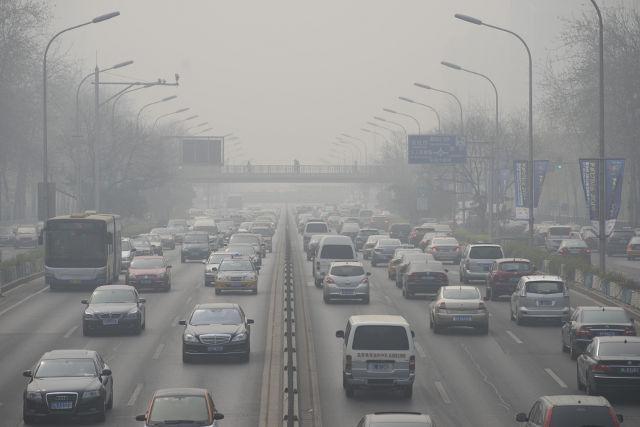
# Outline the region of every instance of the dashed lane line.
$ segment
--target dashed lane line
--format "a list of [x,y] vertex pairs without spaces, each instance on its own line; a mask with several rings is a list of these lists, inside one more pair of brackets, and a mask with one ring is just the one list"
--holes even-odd
[[449,396],[444,386],[440,381],[435,381],[435,386],[445,404],[451,404],[451,401]]
[[508,330],[506,330],[507,335],[508,335],[518,344],[523,344],[523,341],[516,336],[512,331]]
[[69,329],[63,336],[66,339],[70,337],[78,328],[78,326],[76,325]]
[[163,349],[164,349],[165,345],[166,344],[163,343],[159,344],[155,352],[152,357],[153,360],[158,360]]
[[567,388],[567,385],[552,369],[548,368],[544,368],[545,372],[561,387],[563,388]]
[[37,291],[18,301],[12,305],[0,311],[0,316],[4,315],[5,314],[25,302],[37,295],[49,289],[49,287],[47,286]]
[[416,350],[421,358],[426,359],[426,353],[420,343],[416,341],[414,344],[414,346]]
[[127,404],[128,407],[134,406],[135,403],[143,388],[143,384],[142,383],[138,383],[135,388]]

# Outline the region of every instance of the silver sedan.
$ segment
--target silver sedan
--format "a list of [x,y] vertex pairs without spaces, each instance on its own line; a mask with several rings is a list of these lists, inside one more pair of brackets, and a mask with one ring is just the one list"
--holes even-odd
[[325,303],[329,303],[332,300],[356,300],[365,303],[369,303],[370,295],[368,278],[371,273],[365,272],[361,262],[333,262],[323,280],[323,298]]
[[477,287],[469,286],[445,286],[440,288],[436,298],[430,306],[430,327],[434,333],[440,333],[443,328],[463,326],[476,328],[483,334],[487,334],[489,329],[489,314],[480,292]]

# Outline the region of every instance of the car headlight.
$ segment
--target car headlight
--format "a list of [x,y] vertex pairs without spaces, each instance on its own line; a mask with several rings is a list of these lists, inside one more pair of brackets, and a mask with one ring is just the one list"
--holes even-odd
[[231,341],[234,342],[239,342],[246,341],[247,337],[247,336],[246,332],[241,332],[243,333],[236,334]]
[[133,319],[137,318],[140,312],[139,312],[138,308],[135,308],[131,310],[126,314],[125,318],[129,319]]
[[26,399],[31,401],[40,402],[43,400],[42,397],[42,393],[38,391],[30,391],[32,392],[27,392],[26,397]]
[[87,399],[100,397],[100,391],[98,390],[91,390],[87,391],[84,391],[82,395],[82,399]]
[[183,336],[183,341],[189,343],[198,343],[198,340],[196,336],[192,334],[188,333],[185,333]]
[[92,311],[85,311],[84,316],[85,319],[93,319],[95,316],[94,312]]

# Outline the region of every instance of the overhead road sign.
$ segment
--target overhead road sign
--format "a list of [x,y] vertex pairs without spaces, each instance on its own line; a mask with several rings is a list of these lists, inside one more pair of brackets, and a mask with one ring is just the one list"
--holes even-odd
[[467,158],[467,151],[464,139],[459,138],[455,135],[423,135],[408,135],[408,164],[456,164],[465,163]]

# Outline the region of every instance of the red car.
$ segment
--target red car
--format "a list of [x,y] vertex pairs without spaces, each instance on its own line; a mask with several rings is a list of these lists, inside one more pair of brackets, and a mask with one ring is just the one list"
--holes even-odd
[[493,301],[497,301],[501,295],[511,295],[514,291],[519,281],[522,276],[530,275],[535,273],[535,266],[530,260],[521,258],[504,258],[500,259],[496,259],[490,268],[489,274],[487,278],[486,289],[486,296]]
[[133,258],[127,272],[125,281],[127,285],[135,286],[138,289],[145,288],[161,290],[168,292],[171,287],[171,265],[168,264],[164,257],[160,256],[138,256]]

